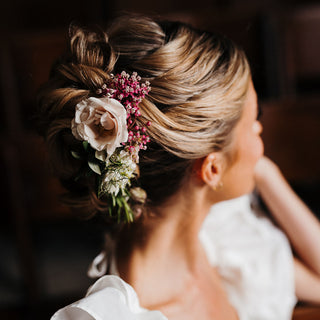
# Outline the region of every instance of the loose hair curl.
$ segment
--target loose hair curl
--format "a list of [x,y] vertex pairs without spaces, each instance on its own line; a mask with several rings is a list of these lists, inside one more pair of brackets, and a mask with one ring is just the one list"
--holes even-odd
[[70,150],[80,149],[82,144],[72,136],[70,124],[75,112],[75,106],[82,100],[95,95],[97,90],[110,79],[110,73],[130,72],[136,71],[144,81],[150,81],[152,90],[139,106],[142,115],[139,120],[143,126],[147,121],[153,122],[148,131],[151,140],[146,151],[140,151],[140,176],[137,183],[147,192],[146,208],[159,206],[177,192],[188,175],[195,159],[201,158],[213,151],[222,151],[228,154],[233,129],[240,117],[250,78],[250,69],[244,52],[228,39],[222,36],[196,30],[189,26],[178,22],[157,22],[144,17],[125,17],[116,20],[105,33],[103,30],[91,31],[72,25],[69,36],[69,50],[53,66],[50,78],[39,93],[40,116],[45,137],[54,169],[69,192],[67,197],[69,204],[93,213],[97,211],[105,211],[109,205],[96,197],[94,177],[83,178],[75,182],[75,178],[85,163],[71,157]]

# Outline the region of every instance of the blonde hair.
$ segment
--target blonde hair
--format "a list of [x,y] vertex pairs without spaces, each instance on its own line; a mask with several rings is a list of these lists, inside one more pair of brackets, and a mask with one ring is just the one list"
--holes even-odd
[[152,90],[139,106],[142,115],[140,119],[142,125],[151,120],[152,124],[148,131],[151,141],[146,151],[140,152],[140,176],[137,183],[147,192],[148,197],[147,206],[156,206],[161,204],[177,191],[188,175],[195,159],[201,158],[213,151],[228,152],[233,129],[240,117],[250,78],[250,69],[244,52],[228,39],[222,36],[196,30],[189,26],[178,22],[157,22],[144,17],[125,17],[115,20],[107,31],[90,31],[77,27],[70,28],[70,46],[68,51],[53,67],[50,79],[39,94],[40,112],[46,138],[55,170],[69,191],[69,199],[73,199],[72,204],[90,211],[104,211],[109,206],[97,198],[94,191],[96,183],[92,177],[75,182],[74,179],[84,164],[72,158],[70,151],[80,147],[79,142],[72,137],[70,123],[77,103],[93,95],[109,78],[111,73],[115,74],[124,71],[131,73],[135,70],[141,76],[143,81],[150,81]]

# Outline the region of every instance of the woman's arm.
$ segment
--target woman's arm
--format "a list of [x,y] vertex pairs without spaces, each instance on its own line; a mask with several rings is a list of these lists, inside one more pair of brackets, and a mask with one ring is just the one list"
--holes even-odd
[[314,304],[320,304],[320,277],[316,274],[299,260],[295,258],[294,262],[295,280],[295,287],[296,295],[300,301],[302,301]]
[[263,157],[257,163],[255,172],[257,189],[274,217],[279,225],[287,235],[292,246],[303,263],[310,268],[313,273],[320,277],[320,223],[310,210],[296,194],[289,185],[278,168],[270,159]]

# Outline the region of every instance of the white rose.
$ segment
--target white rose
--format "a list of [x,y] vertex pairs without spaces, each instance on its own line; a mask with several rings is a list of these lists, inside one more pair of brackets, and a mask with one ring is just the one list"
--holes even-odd
[[79,140],[88,141],[92,148],[99,151],[106,150],[109,157],[123,142],[127,142],[128,138],[128,132],[126,126],[126,122],[127,114],[125,109],[121,103],[115,99],[105,98],[97,98],[91,97],[82,101],[76,105],[75,116],[71,123],[72,134]]

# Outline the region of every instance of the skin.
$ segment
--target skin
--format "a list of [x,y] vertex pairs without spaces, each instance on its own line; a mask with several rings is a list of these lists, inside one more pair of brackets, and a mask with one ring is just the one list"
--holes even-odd
[[[257,113],[257,97],[252,83],[250,83],[241,118],[234,129],[234,136],[232,146],[235,156],[234,161],[229,166],[225,165],[226,161],[223,154],[214,152],[195,163],[195,169],[188,182],[168,201],[159,208],[155,209],[154,216],[144,220],[142,224],[124,232],[121,236],[117,251],[117,265],[121,277],[133,286],[139,297],[141,305],[148,309],[161,311],[171,320],[204,319],[202,320],[223,319],[233,320],[238,318],[236,312],[230,304],[221,284],[220,278],[216,270],[210,266],[198,237],[201,226],[211,206],[216,202],[236,197],[251,191],[254,186],[254,170],[256,163],[263,153],[263,146],[260,136],[262,128],[256,119]],[[222,184],[222,188],[217,188]]]
[[255,169],[255,179],[257,188],[273,216],[279,225],[286,234],[296,254],[295,262],[295,281],[296,293],[298,300],[315,304],[320,304],[320,251],[319,247],[320,239],[320,225],[319,221],[295,193],[286,181],[278,167],[270,159],[263,157],[258,162]]
[[[255,181],[254,172],[257,161],[262,157],[264,149],[262,140],[260,136],[262,132],[262,125],[257,119],[258,112],[257,95],[251,80],[248,90],[246,102],[243,109],[243,115],[233,131],[233,138],[231,146],[232,152],[232,158],[231,163],[228,167],[224,168],[226,162],[222,154],[211,154],[207,157],[214,157],[213,164],[217,171],[212,173],[219,175],[215,177],[211,176],[208,180],[204,175],[204,179],[208,184],[212,183],[211,187],[214,188],[215,184],[218,185],[222,183],[222,187],[219,192],[213,195],[213,201],[216,202],[234,198],[250,192],[255,188]],[[207,178],[210,174],[210,166],[207,169]],[[215,178],[220,178],[219,181],[215,181]],[[218,171],[220,171],[220,177]]]

